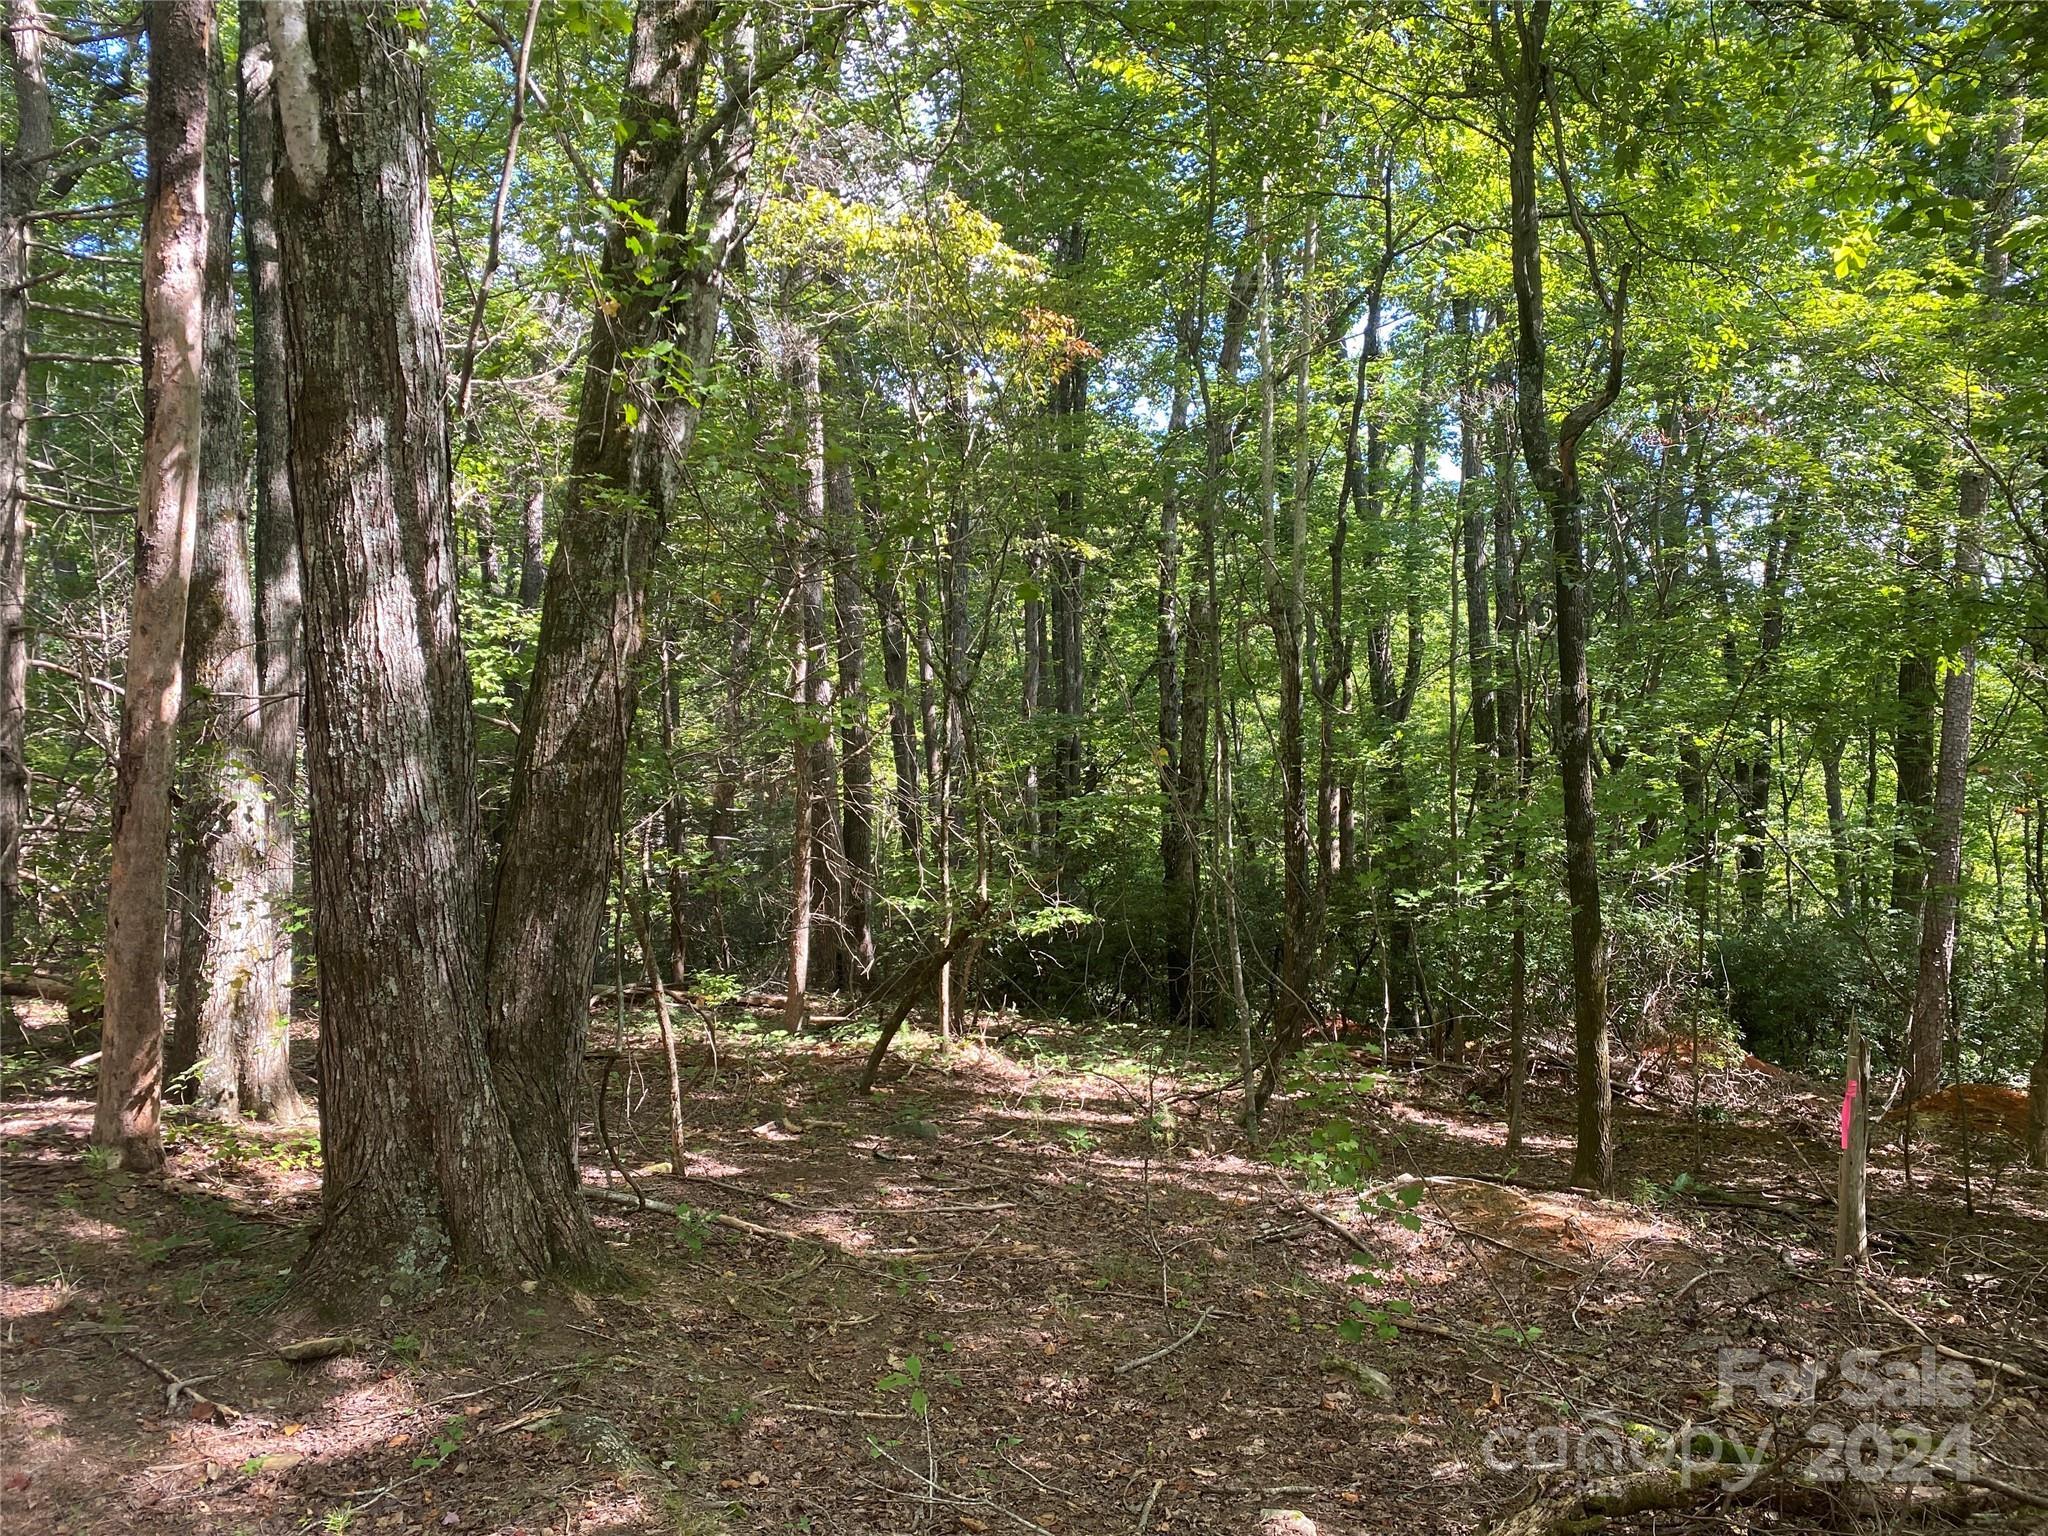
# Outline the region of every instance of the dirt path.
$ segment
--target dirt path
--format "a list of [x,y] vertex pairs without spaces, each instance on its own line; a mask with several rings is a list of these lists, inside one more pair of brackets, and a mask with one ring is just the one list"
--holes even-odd
[[[1466,1532],[1557,1478],[1528,1468],[1531,1445],[1582,1447],[1703,1420],[1743,1443],[1829,1423],[1824,1406],[1714,1405],[1724,1349],[1831,1364],[1849,1343],[1917,1350],[1916,1326],[1964,1353],[2048,1366],[2048,1230],[2042,1181],[2005,1171],[1968,1221],[1955,1190],[1881,1177],[1877,1225],[1887,1236],[1877,1285],[1861,1291],[1826,1274],[1825,1105],[1780,1089],[1764,1114],[1696,1127],[1654,1103],[1622,1117],[1631,1201],[1611,1203],[1486,1181],[1510,1176],[1555,1189],[1568,1163],[1563,1099],[1543,1082],[1528,1157],[1508,1170],[1482,1073],[1404,1070],[1358,1087],[1368,1064],[1332,1047],[1278,1115],[1270,1158],[1253,1158],[1201,1078],[1111,1060],[1158,1049],[1152,1040],[1039,1032],[944,1055],[915,1042],[911,1070],[866,1101],[848,1091],[863,1047],[749,1034],[724,1041],[718,1082],[693,1096],[689,1179],[666,1171],[661,1103],[635,1057],[612,1077],[607,1127],[639,1190],[685,1214],[600,1208],[627,1285],[604,1297],[454,1286],[428,1298],[372,1297],[343,1325],[309,1314],[289,1292],[289,1271],[316,1203],[310,1137],[179,1124],[162,1186],[93,1171],[82,1153],[90,1106],[55,1086],[4,1105],[5,1375],[0,1513],[12,1533],[398,1531],[1247,1532],[1272,1508],[1299,1509],[1326,1532]],[[2048,1489],[2048,1421],[2039,1389],[1977,1368],[1982,1385],[1936,1427],[1967,1424],[1980,1469]],[[1937,1484],[1798,1494],[1806,1526],[1952,1519],[1987,1505]],[[349,1348],[318,1364],[280,1362],[278,1343],[347,1328]],[[222,1411],[168,1402],[163,1375],[188,1379]],[[593,1145],[591,1181],[625,1187]],[[1361,1284],[1342,1227],[1371,1261]]]

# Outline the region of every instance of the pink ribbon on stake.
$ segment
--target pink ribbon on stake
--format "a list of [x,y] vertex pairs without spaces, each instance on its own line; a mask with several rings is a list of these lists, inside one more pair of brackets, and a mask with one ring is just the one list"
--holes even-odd
[[1845,1150],[1849,1148],[1852,1112],[1859,1086],[1858,1080],[1853,1077],[1847,1081],[1840,1114],[1840,1147]]

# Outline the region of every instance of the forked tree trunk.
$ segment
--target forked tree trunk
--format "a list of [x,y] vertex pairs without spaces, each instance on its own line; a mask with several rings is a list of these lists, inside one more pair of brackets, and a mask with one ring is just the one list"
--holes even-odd
[[[656,223],[651,231],[623,213],[608,224],[600,261],[601,300],[594,318],[551,565],[545,582],[534,671],[527,691],[490,932],[491,1047],[523,1157],[555,1210],[574,1211],[579,1244],[588,1247],[590,1228],[576,1195],[574,1115],[595,950],[634,714],[646,581],[676,476],[694,438],[699,406],[673,379],[703,377],[716,337],[720,277],[737,237],[737,201],[752,159],[753,37],[744,11],[723,19],[714,0],[642,0],[633,25],[613,177],[613,202]],[[705,121],[699,91],[715,35],[722,20],[725,103],[693,176],[689,156]]]
[[278,145],[264,9],[259,0],[242,0],[239,100],[242,219],[251,322],[250,352],[255,455],[254,555],[256,648],[261,702],[260,770],[266,795],[265,888],[270,918],[268,963],[278,1028],[244,1060],[243,1110],[265,1118],[290,1119],[303,1111],[290,1077],[288,1023],[293,1004],[294,946],[289,918],[295,898],[298,740],[304,705],[303,613],[296,518],[290,481],[283,298],[273,201]]
[[205,152],[213,10],[208,0],[167,0],[144,11],[150,47],[147,131],[149,190],[143,266],[144,436],[131,615],[116,774],[104,963],[105,1008],[94,1140],[130,1169],[153,1170],[163,1161],[160,1133],[167,856],[175,740],[183,689],[182,653],[198,503],[207,218]]
[[183,922],[170,1071],[194,1074],[190,1098],[204,1113],[228,1117],[258,1107],[270,1117],[293,1106],[285,1051],[284,1008],[270,956],[279,923],[271,905],[263,726],[246,515],[246,493],[233,286],[232,128],[224,59],[213,68],[207,148],[208,219],[198,529],[185,634],[185,673],[191,693],[180,722]]
[[532,1271],[589,1264],[595,1253],[581,1202],[543,1182],[552,1164],[525,1155],[489,1065],[481,841],[475,793],[468,677],[457,624],[440,294],[428,192],[428,130],[423,67],[396,6],[275,5],[269,11],[284,154],[276,189],[285,299],[290,460],[304,556],[314,912],[321,994],[322,1226],[308,1260],[316,1281],[332,1283],[365,1271],[428,1284],[449,1260],[484,1270]]

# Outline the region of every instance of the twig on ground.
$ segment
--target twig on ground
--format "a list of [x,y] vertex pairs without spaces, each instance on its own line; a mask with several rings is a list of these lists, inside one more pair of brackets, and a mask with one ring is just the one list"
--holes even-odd
[[1147,1529],[1155,1503],[1163,1487],[1163,1479],[1156,1479],[1153,1484],[1141,1510],[1134,1531],[1139,1536]]
[[1188,1332],[1160,1349],[1113,1367],[1115,1374],[1122,1375],[1162,1359],[1176,1351],[1194,1339],[1214,1314],[1215,1308],[1206,1308]]
[[900,1422],[904,1416],[899,1412],[888,1412],[873,1410],[858,1410],[792,1401],[779,1405],[786,1410],[807,1412],[836,1417],[894,1422]]
[[225,1419],[241,1417],[240,1411],[195,1389],[201,1384],[216,1379],[218,1372],[183,1378],[127,1344],[116,1344],[117,1351],[143,1365],[165,1383],[166,1410],[173,1413],[180,1412],[181,1400],[200,1410],[202,1417],[212,1415]]

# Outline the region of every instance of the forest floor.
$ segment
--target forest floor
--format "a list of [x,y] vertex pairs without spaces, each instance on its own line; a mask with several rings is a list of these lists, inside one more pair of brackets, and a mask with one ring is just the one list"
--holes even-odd
[[[2016,1169],[1989,1122],[1977,1127],[1969,1166],[1923,1137],[1909,1184],[1889,1132],[1873,1155],[1874,1266],[1861,1283],[1831,1270],[1834,1094],[1753,1064],[1692,1076],[1679,1051],[1625,1062],[1618,1126],[1625,1200],[1568,1193],[1570,1086],[1556,1063],[1538,1072],[1524,1155],[1505,1158],[1496,1066],[1388,1062],[1340,1044],[1318,1047],[1273,1106],[1260,1152],[1236,1130],[1222,1056],[1145,1029],[1001,1020],[965,1047],[906,1037],[897,1077],[866,1100],[851,1092],[866,1040],[794,1039],[742,1017],[722,1022],[715,1078],[696,1049],[686,1179],[671,1174],[659,1055],[635,1026],[608,1081],[607,1132],[640,1191],[683,1212],[597,1207],[625,1282],[610,1295],[456,1284],[424,1298],[370,1296],[342,1323],[314,1312],[291,1288],[292,1265],[317,1210],[318,1152],[310,1129],[222,1128],[173,1115],[164,1180],[110,1174],[87,1156],[88,1085],[58,1069],[14,1074],[1,1110],[0,1529],[29,1533],[626,1532],[1248,1532],[1262,1529],[1353,1533],[1465,1532],[1691,1423],[1771,1453],[1772,1470],[1751,1488],[1610,1530],[2024,1530],[2048,1518],[2048,1179]],[[1843,1350],[1884,1349],[1892,1396],[1872,1407],[1844,1401]],[[2004,1493],[1959,1487],[1893,1429],[1922,1424]],[[1819,1370],[1814,1393],[1754,1391],[1760,1361]],[[331,1358],[289,1364],[279,1346],[344,1331]],[[626,1186],[593,1136],[585,1158],[592,1185]]]

